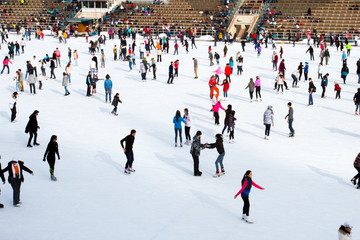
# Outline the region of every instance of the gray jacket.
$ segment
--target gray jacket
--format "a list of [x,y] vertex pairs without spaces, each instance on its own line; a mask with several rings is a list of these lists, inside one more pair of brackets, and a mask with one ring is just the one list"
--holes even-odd
[[274,122],[273,111],[271,109],[267,109],[264,113],[263,120],[265,125],[266,124],[274,124]]
[[196,155],[196,156],[200,156],[200,151],[205,148],[203,144],[201,144],[200,140],[201,139],[197,137],[199,136],[195,136],[194,135],[192,144],[191,146],[190,153]]
[[293,120],[294,118],[293,119],[293,114],[294,112],[292,107],[289,107],[289,111],[287,116],[285,117],[288,117],[289,120]]

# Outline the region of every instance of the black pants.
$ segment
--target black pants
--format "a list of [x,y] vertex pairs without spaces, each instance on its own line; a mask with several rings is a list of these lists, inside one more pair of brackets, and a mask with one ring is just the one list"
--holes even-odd
[[87,84],[87,96],[91,96],[91,85],[89,84]]
[[126,161],[125,169],[130,168],[132,168],[132,165],[134,160],[133,151],[131,150],[126,150],[125,154],[127,158],[127,163]]
[[234,127],[231,127],[230,129],[230,133],[229,137],[230,141],[232,139],[234,139]]
[[336,93],[336,98],[335,96],[336,100],[338,97],[340,100],[341,96],[340,97],[341,90],[337,90]]
[[249,216],[249,211],[250,207],[249,196],[245,196],[241,195],[241,199],[242,198],[244,203],[243,210],[243,214],[247,214],[245,215]]
[[178,68],[175,68],[175,75],[173,76],[178,77]]
[[30,83],[29,85],[30,87],[30,93],[32,93],[36,94],[35,85],[34,83]]
[[51,175],[55,174],[54,173],[55,161],[55,156],[49,156],[48,154],[47,161],[49,165],[49,170]]
[[31,145],[31,141],[34,136],[34,145],[37,141],[36,142],[37,138],[37,133],[35,132],[36,133],[29,132],[30,136],[28,141],[28,145]]
[[226,75],[226,81],[227,79],[230,84],[231,82],[230,75]]
[[50,78],[54,78],[55,80],[56,77],[54,73],[54,68],[51,68],[51,74]]
[[251,101],[253,98],[253,91],[249,91]]
[[186,140],[187,140],[191,141],[190,130],[191,127],[185,126],[185,134]]
[[168,84],[173,83],[173,79],[174,77],[172,73],[169,73],[169,77],[167,82]]
[[13,122],[15,120],[16,116],[16,106],[14,106],[11,110],[11,122]]
[[219,112],[214,112],[215,122],[216,125],[219,125]]
[[42,81],[39,81],[39,88],[41,91],[42,87]]
[[194,165],[194,176],[201,176],[202,172],[199,171],[199,156],[196,156],[193,152],[192,154]]
[[280,87],[283,93],[283,84],[278,84],[277,86],[277,90],[279,93]]
[[260,90],[261,92],[261,87],[260,86],[256,86],[256,97],[257,99],[259,95],[260,99],[261,99],[261,95]]
[[15,205],[19,203],[20,199],[20,194],[21,180],[18,178],[13,178],[11,181],[11,185],[13,189],[13,204]]
[[324,86],[322,86],[322,93],[321,97],[324,98],[325,96],[326,87]]
[[292,86],[294,87],[295,86],[296,88],[298,81],[298,80],[294,74],[293,74],[290,76],[294,79],[293,80]]
[[264,124],[265,126],[265,135],[268,136],[270,135],[270,132],[271,124]]
[[305,81],[308,80],[308,72],[304,72]]
[[299,73],[299,77],[298,81],[301,81],[302,73],[304,72],[300,71]]
[[162,62],[162,56],[161,55],[157,55],[157,62]]

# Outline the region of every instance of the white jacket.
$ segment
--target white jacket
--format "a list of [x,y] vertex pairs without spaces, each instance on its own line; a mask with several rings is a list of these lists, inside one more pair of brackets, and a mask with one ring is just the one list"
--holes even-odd
[[339,240],[351,240],[352,238],[351,234],[347,234],[340,231],[338,232],[339,238]]
[[10,110],[11,109],[12,109],[17,101],[17,99],[14,99],[12,96],[9,103]]
[[323,73],[323,66],[321,64],[318,68],[318,73]]
[[186,115],[185,113],[183,116],[184,121],[185,120],[186,121],[185,126],[190,127],[191,127],[191,119],[189,114]]

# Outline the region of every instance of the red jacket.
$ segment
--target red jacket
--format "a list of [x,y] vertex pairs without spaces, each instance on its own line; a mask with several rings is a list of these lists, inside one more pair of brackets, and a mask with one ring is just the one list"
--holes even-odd
[[211,87],[215,84],[216,86],[217,83],[215,78],[210,78],[209,83],[210,88]]
[[336,84],[335,85],[335,91],[337,91],[341,90],[341,88],[338,83]]
[[228,91],[230,86],[229,82],[227,82],[227,83],[223,85],[223,92],[227,92]]
[[231,75],[231,67],[230,66],[226,66],[225,69],[225,75]]

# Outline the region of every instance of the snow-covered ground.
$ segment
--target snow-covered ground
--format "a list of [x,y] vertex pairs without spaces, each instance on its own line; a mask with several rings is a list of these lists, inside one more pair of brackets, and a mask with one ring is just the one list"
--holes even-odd
[[[242,54],[244,58],[244,72],[242,76],[233,75],[228,98],[222,105],[232,104],[236,112],[235,144],[225,143],[226,154],[224,161],[226,175],[220,178],[213,178],[217,153],[213,148],[201,151],[200,162],[201,177],[193,177],[193,163],[188,146],[174,148],[174,133],[172,119],[176,111],[188,108],[192,118],[191,136],[198,130],[203,131],[202,142],[214,142],[216,133],[221,132],[223,126],[215,126],[211,116],[208,81],[217,66],[209,67],[207,48],[214,43],[198,42],[198,48],[186,55],[184,47],[180,49],[180,55],[165,54],[157,72],[158,80],[151,80],[153,74],[148,72],[148,80],[142,83],[138,71],[139,59],[134,70],[129,72],[127,62],[113,61],[113,45],[119,45],[118,39],[106,41],[106,68],[98,70],[100,78],[110,73],[113,83],[113,93],[120,92],[119,116],[111,115],[112,105],[105,103],[103,83],[98,82],[98,94],[87,98],[85,81],[91,58],[84,38],[70,39],[66,45],[49,36],[44,41],[34,40],[27,42],[25,54],[16,57],[11,66],[11,74],[0,75],[0,142],[3,168],[15,155],[34,171],[34,177],[26,173],[21,193],[22,205],[19,209],[12,206],[12,189],[8,183],[3,186],[0,201],[6,205],[0,212],[1,239],[51,239],[55,240],[74,239],[230,239],[265,240],[286,239],[298,240],[311,239],[336,239],[338,226],[347,220],[354,225],[354,240],[359,238],[360,217],[359,192],[350,182],[355,170],[352,164],[359,150],[359,116],[354,115],[355,108],[352,99],[357,87],[356,63],[360,50],[354,47],[348,60],[350,72],[346,86],[340,78],[341,53],[330,47],[330,64],[323,69],[330,74],[326,100],[320,98],[321,89],[317,74],[319,49],[315,49],[316,60],[310,63],[310,77],[314,78],[317,87],[313,106],[308,107],[307,83],[301,82],[298,89],[292,88],[280,96],[272,90],[276,73],[272,71],[271,48],[265,49],[259,59],[250,43]],[[26,70],[25,61],[36,55],[40,60],[47,52],[50,56],[57,46],[62,52],[62,67],[56,69],[57,80],[50,79],[44,82],[43,89],[34,96],[29,94],[29,86],[19,95],[17,123],[10,123],[9,99],[16,86],[13,78],[16,69]],[[250,214],[256,224],[250,225],[241,221],[242,199],[232,199],[240,188],[242,176],[248,168],[253,171],[253,181],[266,188],[264,192],[253,187],[250,197]],[[136,173],[129,176],[122,174],[126,160],[119,143],[134,127],[137,131],[134,147]],[[308,61],[307,46],[283,45],[287,69],[286,80],[291,87],[290,74],[296,69],[300,61]],[[57,161],[55,171],[58,181],[53,183],[49,178],[48,164],[42,161],[46,146],[52,134],[57,134],[61,159]],[[61,82],[61,76],[66,64],[68,46],[79,51],[79,66],[72,69],[72,83],[69,87],[70,96],[65,97]],[[26,148],[28,136],[24,131],[29,115],[36,109],[40,111],[38,121],[41,128],[38,133],[39,147]],[[245,89],[250,77],[254,78],[258,75],[262,80],[262,102],[249,103],[249,93]],[[263,112],[272,104],[275,116],[275,125],[272,129],[269,141],[264,140]],[[284,118],[288,111],[287,104],[290,100],[293,104],[296,138],[289,138],[287,122]],[[172,85],[166,84],[169,62],[180,59],[179,76]],[[241,50],[240,44],[229,45],[229,55],[221,60],[222,69],[230,56]],[[342,88],[342,100],[334,100],[333,81],[338,81]],[[192,57],[199,59],[199,79],[194,79]],[[212,48],[222,55],[224,43]],[[7,48],[2,44],[1,59],[7,54]],[[10,40],[21,40],[17,35],[10,35]],[[220,122],[223,123],[224,112],[220,112]],[[156,56],[153,50],[149,59]],[[169,51],[173,53],[173,41]]]

